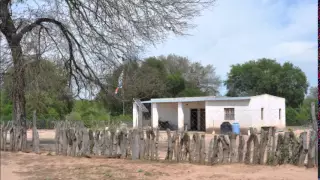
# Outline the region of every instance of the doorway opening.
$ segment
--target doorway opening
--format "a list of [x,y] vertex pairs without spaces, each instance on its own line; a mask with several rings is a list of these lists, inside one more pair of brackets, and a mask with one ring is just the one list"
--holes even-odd
[[206,122],[205,113],[205,109],[190,109],[190,130],[193,131],[204,131],[206,130],[205,126],[206,128],[206,124],[205,120]]

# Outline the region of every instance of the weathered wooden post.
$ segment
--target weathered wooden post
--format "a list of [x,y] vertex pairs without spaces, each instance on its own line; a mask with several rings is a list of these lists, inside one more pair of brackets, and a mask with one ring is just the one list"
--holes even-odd
[[259,156],[260,161],[259,163],[263,165],[264,163],[265,165],[265,157],[266,149],[268,144],[269,138],[269,134],[268,132],[270,131],[266,131],[262,128],[261,127],[260,143],[260,153],[259,151],[260,158]]
[[181,150],[181,160],[183,161],[187,160],[188,154],[190,154],[190,148],[189,150],[190,144],[189,146],[190,142],[190,138],[188,133],[187,132],[183,132],[181,136],[182,136],[181,139],[181,144],[180,142]]
[[167,139],[168,143],[167,154],[165,159],[171,161],[173,156],[173,153],[172,140],[170,129],[167,129]]
[[312,168],[316,165],[315,160],[316,162],[315,157],[315,153],[316,155],[315,148],[315,139],[317,139],[316,135],[314,131],[310,131],[309,144],[308,153],[308,157],[307,168]]
[[140,136],[139,143],[139,159],[144,159],[145,146],[144,133],[143,129],[141,127],[139,130],[139,138]]
[[229,163],[230,161],[230,142],[229,135],[221,135],[220,137],[221,139],[223,151],[223,156],[222,163]]
[[82,145],[81,152],[81,156],[89,156],[90,154],[90,147],[89,138],[89,134],[88,129],[84,128],[82,128]]
[[[247,144],[247,148],[245,156],[245,162],[246,164],[250,164],[251,160],[251,154],[253,153],[253,158],[252,163],[254,164],[258,164],[259,162],[259,141],[255,130],[252,130],[248,139]],[[253,143],[253,151],[252,153],[251,150],[251,143]]]
[[219,148],[219,143],[220,139],[217,134],[216,136],[215,134],[213,142],[213,147],[211,159],[211,165],[217,164],[219,160],[218,158]]
[[60,145],[61,147],[60,142],[60,133],[61,123],[59,122],[55,122],[55,154],[58,155],[60,154]]
[[121,150],[121,158],[126,158],[127,156],[127,151],[126,149],[128,145],[128,139],[127,141],[128,135],[128,133],[126,128],[125,128],[121,130],[121,135],[120,139],[121,137],[121,142],[120,146]]
[[179,141],[179,136],[178,132],[173,132],[172,140],[172,144],[174,157],[176,162],[179,162],[179,150],[178,146],[179,142],[178,139]]
[[239,136],[239,140],[238,155],[238,161],[239,163],[243,163],[244,159],[244,151],[245,141],[243,135],[241,135]]
[[213,152],[214,140],[214,139],[213,137],[210,141],[209,145],[208,150],[207,158],[208,164],[211,164],[211,160]]
[[275,164],[279,164],[280,165],[284,164],[284,158],[285,160],[284,153],[285,149],[284,144],[284,138],[283,134],[278,134],[277,144],[276,155]]
[[317,136],[318,130],[318,121],[316,117],[315,110],[315,104],[313,101],[311,104],[311,113],[313,125],[313,130],[316,135],[315,135],[316,137],[314,139],[314,143],[313,147],[314,145],[315,163],[318,168],[318,137],[317,139],[318,134]]
[[151,152],[150,154],[151,150],[151,127],[148,127],[146,130],[146,136],[145,151],[145,159],[147,159],[147,160],[151,159]]
[[199,133],[195,133],[194,135],[195,145],[195,155],[194,153],[195,157],[195,161],[196,163],[200,163],[200,148],[201,150],[200,143],[200,138]]
[[159,128],[157,128],[156,131],[156,138],[155,142],[156,140],[155,145],[155,156],[156,160],[159,160],[159,154],[158,150],[159,144]]
[[231,155],[230,153],[231,157],[231,163],[234,163],[238,161],[237,153],[236,140],[238,135],[234,133],[233,132],[230,136],[231,143],[230,145],[231,153],[230,151]]
[[298,166],[303,166],[304,164],[305,159],[308,152],[307,141],[307,132],[302,132],[300,135],[299,139],[299,143],[300,143],[302,147],[301,148],[300,154],[298,162]]
[[205,135],[201,135],[200,142],[200,164],[205,164],[206,155],[205,142]]
[[140,139],[139,134],[137,129],[134,129],[132,133],[132,160],[135,160],[139,158],[139,145]]
[[89,137],[89,153],[90,155],[93,154],[94,139],[93,132],[90,128],[88,133]]
[[130,130],[128,132],[127,142],[126,151],[127,156],[125,157],[130,158],[128,157],[132,156],[132,152],[133,138],[133,134],[132,132],[134,131]]
[[36,116],[36,112],[34,109],[33,114],[33,123],[32,134],[32,138],[33,152],[38,153],[36,154],[40,153],[40,147],[39,147],[40,145],[39,134],[37,130],[36,123],[37,118]]

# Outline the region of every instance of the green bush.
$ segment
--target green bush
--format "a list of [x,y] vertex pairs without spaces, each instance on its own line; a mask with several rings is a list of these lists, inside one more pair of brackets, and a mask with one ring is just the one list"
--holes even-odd
[[66,116],[66,120],[71,121],[78,121],[82,120],[80,113],[76,112],[72,112]]

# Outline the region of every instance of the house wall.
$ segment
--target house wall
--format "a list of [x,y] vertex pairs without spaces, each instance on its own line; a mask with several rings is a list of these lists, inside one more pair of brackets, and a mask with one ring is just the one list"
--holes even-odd
[[[252,111],[252,125],[260,129],[261,126],[275,126],[280,129],[285,127],[286,126],[285,107],[285,99],[283,98],[278,97],[269,95],[262,95],[258,96],[253,96],[251,99],[250,104],[250,108]],[[263,108],[263,120],[261,117],[261,108]],[[280,119],[279,116],[279,109],[281,109],[280,112]]]
[[[167,121],[176,128],[177,128],[178,124],[178,103],[157,103],[157,116],[158,116],[160,121]],[[190,110],[193,109],[198,109],[205,108],[205,102],[191,102],[189,103],[182,103],[183,107],[184,120],[184,124],[188,126],[188,129],[190,129]]]
[[[251,124],[251,116],[250,112],[249,105],[250,100],[230,100],[226,101],[207,101],[206,104],[206,131],[208,132],[212,132],[212,130],[216,129],[220,129],[220,125],[224,122],[227,121],[231,123],[231,124],[234,122],[238,122],[240,125],[240,127],[249,127]],[[225,116],[224,112],[224,108],[234,108],[235,110],[235,120],[225,120],[224,117]]]
[[[200,115],[200,109],[205,109],[205,102],[190,102],[188,103],[183,103],[184,120],[184,124],[187,125],[188,129],[188,131],[191,127],[191,123],[190,118],[191,120],[191,114],[190,110],[193,109],[198,109],[198,123],[199,126]],[[199,129],[201,128],[198,126],[198,130]]]
[[158,117],[160,121],[168,121],[170,124],[175,126],[176,128],[178,124],[177,118],[178,116],[178,103],[157,103],[157,105]]
[[[183,124],[188,126],[190,130],[190,109],[198,109],[205,108],[206,116],[206,131],[211,133],[215,129],[220,129],[220,126],[223,122],[228,121],[232,124],[234,122],[238,122],[241,128],[255,127],[259,130],[261,126],[275,126],[278,128],[284,128],[286,124],[285,111],[285,100],[286,99],[269,95],[262,95],[258,96],[254,96],[249,100],[226,100],[199,102],[182,103],[182,108],[183,116]],[[156,117],[161,121],[168,121],[172,126],[172,128],[177,129],[178,127],[178,103],[174,102],[168,103],[156,103],[156,106],[152,104],[152,116]],[[235,108],[235,120],[224,120],[224,108]],[[261,119],[261,108],[264,108],[263,113],[263,119]],[[281,117],[279,120],[279,109],[281,109]]]

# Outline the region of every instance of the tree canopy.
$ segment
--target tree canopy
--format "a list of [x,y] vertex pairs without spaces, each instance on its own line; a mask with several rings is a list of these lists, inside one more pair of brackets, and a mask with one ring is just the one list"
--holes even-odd
[[306,76],[300,68],[295,66],[291,62],[286,62],[282,65],[275,60],[263,58],[261,59],[248,61],[248,62],[241,64],[232,65],[226,81],[224,83],[227,88],[227,96],[249,96],[263,94],[265,93],[286,98],[286,105],[295,108],[299,107],[302,103],[307,92],[308,88],[308,84]]
[[[26,106],[28,115],[28,119],[31,119],[32,111],[36,110],[39,118],[43,118],[64,119],[64,116],[71,112],[73,105],[73,99],[72,95],[69,90],[68,85],[69,80],[67,74],[62,67],[59,66],[48,60],[41,60],[37,61],[32,61],[26,65],[24,74],[26,85],[25,93],[26,101]],[[4,108],[4,111],[8,111],[10,106],[12,109],[12,73],[14,69],[10,68],[7,73],[4,77],[4,83],[2,89],[2,94],[3,92],[1,107],[0,109]],[[12,120],[12,110],[11,108],[10,113],[4,112],[3,120]]]
[[122,100],[127,104],[126,108],[126,112],[131,112],[131,103],[133,98],[139,98],[145,100],[152,98],[171,97],[196,96],[213,95],[217,95],[221,82],[220,77],[215,74],[215,70],[212,65],[204,66],[197,62],[192,62],[187,58],[175,55],[170,55],[168,56],[150,57],[139,62],[129,61],[122,66],[114,70],[114,71],[111,75],[106,77],[108,86],[111,90],[116,88],[119,76],[122,71],[124,72],[123,81],[123,87],[118,95],[118,98],[108,95],[103,92],[100,93],[99,99],[103,101],[107,108],[112,112],[116,112],[120,115],[122,108]]

